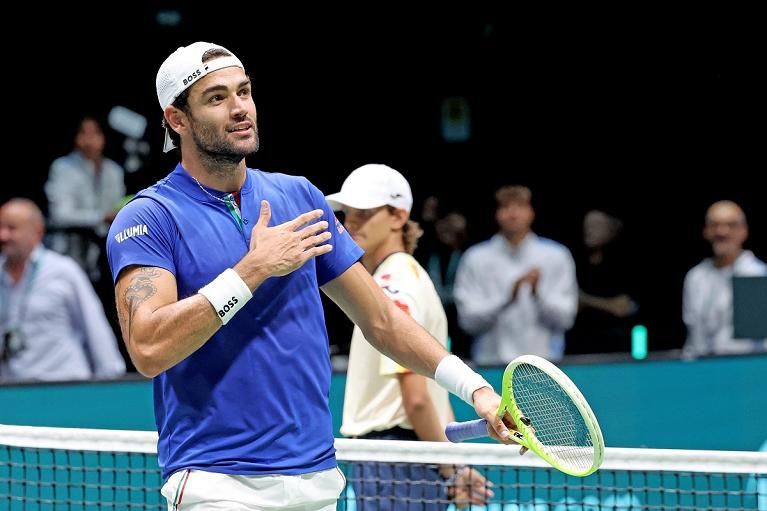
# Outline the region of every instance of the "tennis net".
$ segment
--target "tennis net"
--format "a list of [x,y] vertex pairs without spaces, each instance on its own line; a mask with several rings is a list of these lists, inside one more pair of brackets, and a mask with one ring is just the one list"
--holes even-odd
[[[730,451],[698,451],[608,448],[602,468],[586,478],[571,477],[551,469],[533,454],[518,456],[516,447],[481,443],[449,444],[445,443],[336,439],[338,462],[349,481],[337,509],[351,511],[373,509],[443,510],[457,508],[450,498],[455,489],[442,479],[449,467],[470,465],[492,483],[494,495],[485,506],[470,506],[490,511],[707,510],[767,510],[767,453]],[[161,480],[156,457],[156,432],[0,426],[0,509],[9,511],[164,510],[168,507],[159,492]],[[399,495],[391,500],[386,494]]]

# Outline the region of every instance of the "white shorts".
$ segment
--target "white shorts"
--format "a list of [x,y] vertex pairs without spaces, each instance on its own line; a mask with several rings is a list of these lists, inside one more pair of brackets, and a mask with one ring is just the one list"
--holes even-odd
[[173,473],[160,491],[167,501],[169,511],[212,511],[216,510],[241,511],[259,511],[283,509],[300,509],[306,511],[335,511],[338,497],[346,484],[345,478],[338,468],[300,475],[277,475],[247,476],[224,474],[195,470],[183,470]]

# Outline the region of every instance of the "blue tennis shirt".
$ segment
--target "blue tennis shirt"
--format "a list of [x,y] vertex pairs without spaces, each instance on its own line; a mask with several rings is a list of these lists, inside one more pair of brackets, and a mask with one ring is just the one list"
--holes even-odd
[[251,230],[258,220],[262,198],[271,204],[270,226],[281,224],[314,209],[324,209],[323,220],[328,221],[333,251],[311,260],[287,276],[268,278],[255,292],[252,300],[193,355],[154,378],[154,410],[159,435],[158,458],[165,480],[176,470],[191,468],[231,474],[302,474],[335,467],[331,414],[328,405],[331,373],[328,340],[319,288],[344,272],[363,255],[361,250],[337,221],[323,194],[305,178],[248,169],[241,193],[241,221],[227,204],[215,198],[226,194],[210,189],[204,191],[180,164],[167,177],[141,192],[120,211],[110,230],[106,249],[114,281],[123,269],[131,265],[161,267],[175,275],[179,299],[188,298],[226,269],[234,266],[248,252]]

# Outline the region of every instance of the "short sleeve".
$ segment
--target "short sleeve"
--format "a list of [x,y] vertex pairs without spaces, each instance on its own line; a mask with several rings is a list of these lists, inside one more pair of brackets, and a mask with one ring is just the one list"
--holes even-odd
[[[394,303],[400,309],[412,317],[415,321],[421,325],[425,323],[425,314],[424,307],[419,306],[418,291],[421,277],[413,259],[402,254],[396,254],[384,263],[380,272],[377,272],[374,278],[383,291]],[[393,376],[399,374],[405,374],[413,372],[381,354],[379,366],[379,374],[386,376]]]
[[334,212],[327,202],[323,193],[307,180],[305,183],[309,190],[314,207],[321,209],[325,212],[322,219],[328,222],[328,231],[331,235],[331,239],[327,242],[333,245],[332,251],[316,258],[317,279],[320,286],[324,285],[339,276],[361,258],[364,252],[353,240],[336,216]]
[[420,279],[429,279],[426,274],[421,275],[417,263],[411,256],[400,253],[391,255],[381,266],[374,276],[376,282],[390,299],[402,310],[412,317],[417,323],[424,325],[426,320],[424,307],[418,302],[423,302],[422,294],[423,283]]
[[400,365],[391,359],[386,356],[381,354],[380,356],[379,373],[382,376],[395,376],[399,374],[408,374],[413,372],[413,371]]
[[155,200],[148,197],[138,196],[121,209],[111,226],[107,240],[107,255],[114,283],[116,282],[121,271],[131,265],[160,267],[176,275],[176,270],[173,255],[174,241],[177,237],[177,229],[168,212]]

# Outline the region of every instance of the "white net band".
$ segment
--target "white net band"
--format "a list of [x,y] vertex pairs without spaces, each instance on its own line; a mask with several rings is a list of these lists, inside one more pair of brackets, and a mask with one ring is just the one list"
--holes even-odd
[[[420,462],[437,460],[442,463],[526,467],[547,467],[546,463],[532,454],[518,456],[516,447],[489,443],[472,443],[454,444],[438,442],[418,442],[387,440],[363,440],[338,438],[335,443],[338,460],[356,461],[373,460],[388,462]],[[725,451],[709,451],[662,449],[607,448],[604,462],[601,468],[607,470],[668,471],[767,474],[767,452]],[[58,428],[0,425],[0,445],[68,450],[124,452],[156,454],[157,432],[69,428]]]

